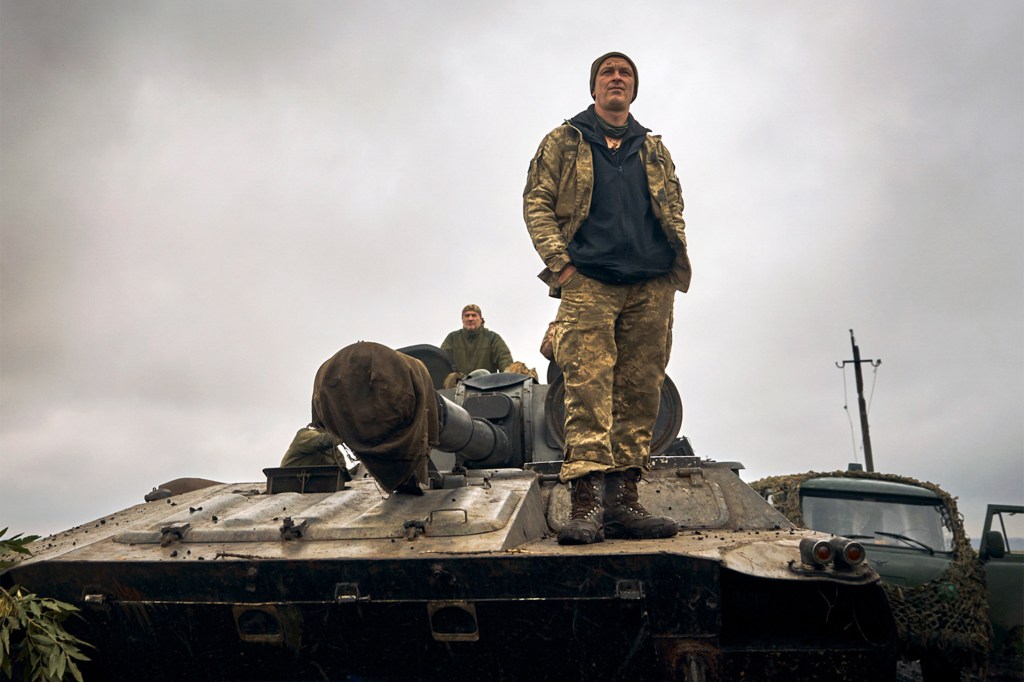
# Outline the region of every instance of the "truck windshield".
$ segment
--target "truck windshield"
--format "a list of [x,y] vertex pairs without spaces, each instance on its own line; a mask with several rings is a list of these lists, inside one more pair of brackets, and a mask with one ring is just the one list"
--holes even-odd
[[857,539],[866,544],[912,547],[925,551],[948,552],[952,551],[953,536],[940,504],[917,500],[871,499],[811,495],[805,490],[800,503],[805,526],[811,529]]

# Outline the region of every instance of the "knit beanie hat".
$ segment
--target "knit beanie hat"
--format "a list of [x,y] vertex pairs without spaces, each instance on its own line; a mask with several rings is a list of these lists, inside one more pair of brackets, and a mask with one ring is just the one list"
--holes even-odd
[[597,73],[604,61],[612,57],[619,57],[626,60],[632,68],[634,79],[634,90],[631,102],[635,100],[638,92],[639,82],[639,78],[638,71],[633,61],[626,55],[620,52],[609,52],[597,58],[592,65],[590,75],[590,92],[593,99]]

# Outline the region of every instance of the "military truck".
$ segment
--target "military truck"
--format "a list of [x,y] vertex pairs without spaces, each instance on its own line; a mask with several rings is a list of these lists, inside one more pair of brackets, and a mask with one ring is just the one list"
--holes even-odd
[[985,571],[990,619],[992,624],[992,647],[991,666],[994,673],[1006,679],[1024,680],[1024,505],[988,504],[979,549],[979,556]]
[[971,670],[991,679],[1023,679],[1020,654],[1021,611],[1024,606],[1024,553],[1007,551],[1005,543],[1005,525],[992,529],[1004,514],[1018,513],[1021,507],[993,506],[986,520],[980,560],[965,531],[954,498],[934,484],[894,475],[854,470],[769,477],[750,484],[796,525],[860,540],[868,550],[868,561],[879,573],[895,613],[901,639],[901,655],[908,660],[918,660],[925,682],[962,679]]
[[[558,476],[562,449],[562,387],[519,374],[497,373],[463,380],[455,388],[435,391],[452,368],[442,350],[422,345],[400,349],[427,366],[434,387],[410,412],[409,424],[430,414],[438,437],[429,468],[429,487],[414,494],[392,493],[360,462],[354,466],[267,467],[264,481],[166,488],[179,493],[125,509],[34,543],[34,556],[0,574],[0,585],[24,587],[81,607],[83,619],[67,621],[70,629],[95,647],[83,669],[87,679],[346,680],[685,680],[691,682],[800,679],[893,680],[896,662],[896,626],[876,571],[864,559],[864,546],[855,540],[799,529],[738,478],[741,463],[699,457],[679,434],[683,408],[671,380],[666,380],[654,438],[653,464],[640,484],[640,500],[652,513],[674,517],[683,529],[676,537],[659,540],[611,540],[588,546],[560,547],[553,536],[569,516],[569,492]],[[379,377],[360,381],[361,390],[380,382]]]

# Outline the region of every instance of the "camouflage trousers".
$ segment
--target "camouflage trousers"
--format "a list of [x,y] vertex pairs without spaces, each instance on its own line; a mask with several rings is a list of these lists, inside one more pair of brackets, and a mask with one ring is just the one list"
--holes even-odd
[[649,465],[651,439],[660,404],[661,389],[670,352],[675,287],[664,277],[629,285],[605,284],[576,272],[562,287],[561,301],[552,336],[555,359],[562,370],[565,383],[565,454],[560,474],[564,482],[597,471],[614,471]]

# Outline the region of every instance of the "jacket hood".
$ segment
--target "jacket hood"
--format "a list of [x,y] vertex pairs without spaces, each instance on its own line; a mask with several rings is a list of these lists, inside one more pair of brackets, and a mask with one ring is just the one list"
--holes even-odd
[[[604,136],[600,131],[595,106],[593,104],[570,119],[569,123],[581,130],[586,138],[592,141],[604,143]],[[651,131],[638,122],[630,113],[627,120],[628,130],[623,140],[645,135]]]

